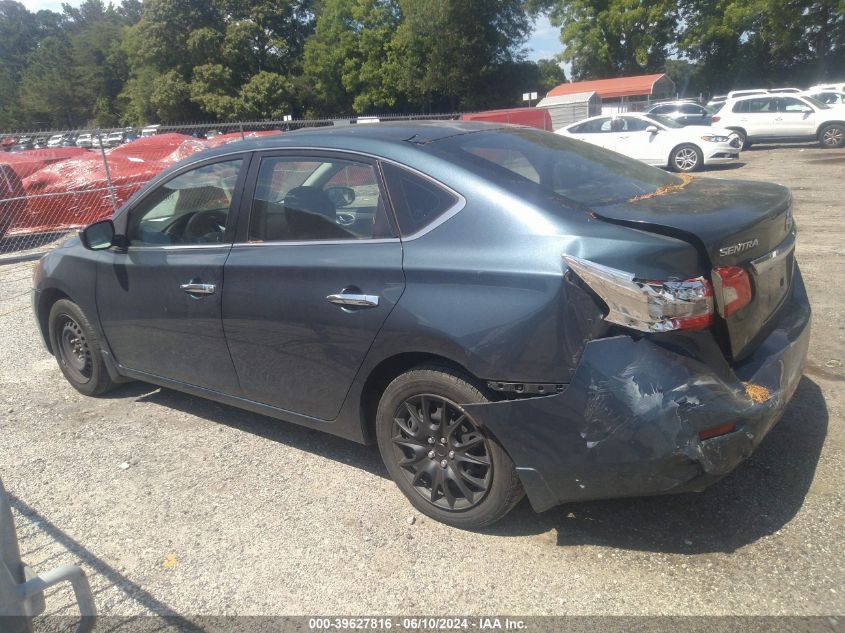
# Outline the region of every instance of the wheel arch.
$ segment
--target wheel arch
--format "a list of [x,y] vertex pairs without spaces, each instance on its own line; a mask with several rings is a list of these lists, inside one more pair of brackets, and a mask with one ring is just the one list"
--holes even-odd
[[42,337],[49,352],[53,355],[52,345],[49,332],[49,320],[50,312],[54,304],[63,299],[74,301],[67,293],[57,288],[48,288],[41,291],[39,295],[38,303],[36,307],[36,314],[39,327]]
[[841,120],[834,120],[826,121],[818,126],[816,132],[816,137],[820,139],[822,130],[832,125],[836,125],[840,126],[845,127],[845,119]]
[[412,369],[424,365],[441,366],[444,370],[457,372],[467,378],[481,391],[486,394],[488,390],[484,382],[461,364],[454,360],[441,355],[427,352],[402,352],[383,359],[370,371],[361,391],[360,404],[360,413],[361,429],[365,443],[369,444],[375,442],[376,432],[376,414],[381,396],[386,388],[394,379]]
[[690,141],[686,141],[675,144],[669,152],[667,163],[669,168],[675,170],[673,158],[676,151],[680,148],[686,146],[693,147],[698,152],[700,159],[700,163],[691,171],[696,171],[700,169],[704,166],[704,161],[705,161],[703,149],[695,143]]

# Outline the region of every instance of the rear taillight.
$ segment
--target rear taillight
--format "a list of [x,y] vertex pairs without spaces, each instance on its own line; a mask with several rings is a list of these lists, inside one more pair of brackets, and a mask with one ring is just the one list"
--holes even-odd
[[722,267],[714,269],[713,281],[720,299],[718,303],[719,311],[722,316],[728,317],[749,304],[752,297],[750,279],[746,271],[740,267]]
[[607,321],[645,332],[658,332],[701,329],[711,325],[713,317],[713,290],[708,280],[702,277],[680,281],[666,281],[638,279],[633,274],[568,255],[563,255],[567,265],[607,304],[608,314],[604,317]]
[[712,122],[715,123],[721,120],[721,116],[717,115],[713,115],[711,119]]

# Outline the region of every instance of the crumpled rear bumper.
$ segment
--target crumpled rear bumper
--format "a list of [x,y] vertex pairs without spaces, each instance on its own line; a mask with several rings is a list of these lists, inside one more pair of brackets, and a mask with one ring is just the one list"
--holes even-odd
[[[809,342],[811,311],[797,267],[789,299],[779,312],[777,324],[753,355],[737,367],[717,366],[690,355],[677,353],[647,337],[618,336],[589,342],[569,386],[558,395],[480,404],[467,404],[463,407],[494,434],[514,461],[532,506],[538,511],[571,501],[699,490],[730,473],[754,449],[782,415],[802,375]],[[731,422],[738,424],[735,432],[702,441],[697,433]]]

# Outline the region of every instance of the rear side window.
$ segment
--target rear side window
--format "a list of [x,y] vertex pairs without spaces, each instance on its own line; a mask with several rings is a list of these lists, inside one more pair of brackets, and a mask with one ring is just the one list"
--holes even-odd
[[376,171],[372,164],[339,159],[285,156],[262,158],[250,215],[249,242],[294,241],[326,241],[371,239],[392,237]]
[[692,104],[682,104],[680,108],[681,113],[686,114],[700,115],[705,113],[704,109],[699,106]]
[[457,204],[458,200],[452,193],[430,181],[406,170],[389,163],[383,163],[383,171],[398,222],[401,234],[407,236],[419,231],[432,223]]
[[[549,195],[589,206],[606,204],[653,192],[663,186],[681,184],[681,180],[661,170],[613,152],[563,136],[529,129],[517,128],[458,134],[427,144],[424,149],[465,168],[490,182],[521,196]],[[519,153],[531,165],[533,172],[539,175],[539,181],[487,157],[494,152]]]

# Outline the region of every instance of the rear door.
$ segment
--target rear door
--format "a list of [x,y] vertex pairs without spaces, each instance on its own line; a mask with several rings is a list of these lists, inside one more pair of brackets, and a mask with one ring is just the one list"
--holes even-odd
[[614,142],[611,134],[612,130],[612,119],[609,117],[602,117],[586,121],[570,129],[570,134],[575,138],[602,147],[613,150]]
[[398,239],[377,163],[359,155],[318,152],[280,152],[256,155],[252,163],[238,229],[239,238],[226,262],[223,301],[223,321],[227,340],[245,398],[322,420],[334,420],[365,356],[382,325],[404,290],[401,243]]
[[778,120],[777,103],[777,97],[756,97],[738,102],[735,106],[735,113],[740,107],[740,124],[745,128],[748,137],[779,137],[784,136],[783,127]]

